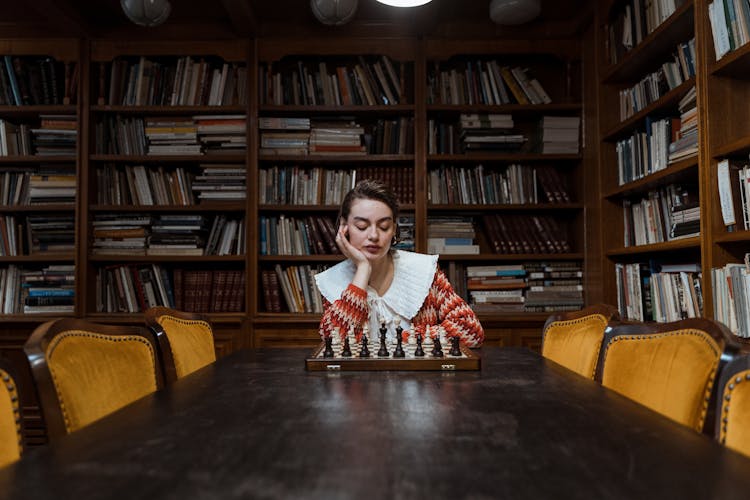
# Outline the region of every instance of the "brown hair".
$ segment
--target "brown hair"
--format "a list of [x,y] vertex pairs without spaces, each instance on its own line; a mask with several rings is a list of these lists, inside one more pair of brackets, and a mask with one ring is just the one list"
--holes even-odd
[[387,184],[379,180],[365,179],[357,183],[345,196],[342,202],[339,214],[339,221],[346,221],[350,213],[351,207],[354,201],[360,199],[366,199],[379,201],[387,205],[391,210],[395,227],[394,244],[397,240],[399,232],[398,223],[399,206],[397,197]]

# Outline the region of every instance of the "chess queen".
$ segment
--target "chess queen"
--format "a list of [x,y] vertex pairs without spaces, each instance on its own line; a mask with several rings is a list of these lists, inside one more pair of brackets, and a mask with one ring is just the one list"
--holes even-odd
[[478,347],[484,339],[484,332],[474,312],[454,290],[445,275],[437,266],[438,256],[393,249],[398,233],[398,202],[394,193],[381,181],[363,180],[347,193],[341,205],[336,243],[346,260],[315,276],[317,286],[323,297],[324,311],[319,330],[321,337],[325,339],[338,331],[342,336],[353,330],[358,341],[365,323],[371,332],[378,332],[384,322],[388,327],[388,342],[394,343],[396,327],[402,327],[405,342],[408,335],[439,336],[443,339],[458,337],[469,347]]

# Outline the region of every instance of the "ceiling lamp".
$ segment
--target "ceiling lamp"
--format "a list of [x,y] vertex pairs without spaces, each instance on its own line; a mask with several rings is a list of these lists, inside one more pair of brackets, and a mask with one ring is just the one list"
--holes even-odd
[[338,26],[348,23],[354,16],[356,12],[358,4],[358,0],[310,0],[311,9],[316,18],[323,24],[331,26]]
[[432,0],[376,0],[379,2],[390,6],[399,7],[414,7],[423,5],[428,3]]
[[171,10],[171,6],[169,0],[121,0],[121,7],[128,18],[137,25],[148,27],[153,27],[161,24],[169,17]]
[[534,19],[540,14],[541,8],[541,0],[492,0],[489,7],[489,15],[493,22],[500,25],[517,25],[526,23]]

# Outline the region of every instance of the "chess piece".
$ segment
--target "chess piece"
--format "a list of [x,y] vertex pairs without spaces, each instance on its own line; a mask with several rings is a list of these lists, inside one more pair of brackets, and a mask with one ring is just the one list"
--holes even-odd
[[417,334],[416,337],[417,346],[414,355],[416,357],[424,357],[425,353],[422,347],[422,338],[421,334]]
[[378,353],[378,357],[389,357],[389,353],[386,346],[386,335],[387,329],[385,323],[382,323],[380,330],[379,328],[380,334],[380,347]]
[[435,337],[434,341],[434,345],[432,350],[431,353],[433,357],[443,357],[443,353],[441,344],[440,339],[439,337]]
[[370,354],[368,346],[368,341],[367,336],[363,333],[362,337],[362,341],[361,348],[359,356],[361,358],[366,358],[370,357]]
[[344,340],[343,348],[341,354],[341,356],[346,357],[351,357],[352,353],[350,347],[350,343],[349,338],[347,335]]
[[331,336],[329,336],[325,338],[325,347],[323,355],[324,358],[330,358],[334,357],[334,352],[332,348],[332,340],[333,340]]
[[397,343],[396,347],[394,351],[394,358],[405,358],[405,353],[402,346],[402,340],[403,342],[402,336],[403,330],[399,325],[396,329],[396,337]]
[[451,338],[451,342],[452,346],[450,353],[451,356],[461,356],[462,354],[459,344],[460,344],[460,338],[457,336],[455,336]]

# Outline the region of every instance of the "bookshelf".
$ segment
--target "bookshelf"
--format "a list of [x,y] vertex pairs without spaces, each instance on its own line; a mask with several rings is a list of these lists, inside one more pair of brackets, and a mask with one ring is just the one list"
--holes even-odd
[[[80,174],[81,139],[81,102],[80,98],[81,42],[75,39],[20,40],[0,39],[0,54],[3,60],[5,76],[1,84],[0,120],[4,123],[2,130],[3,153],[0,159],[2,194],[0,213],[2,232],[2,284],[4,333],[0,339],[0,349],[20,367],[25,366],[22,346],[31,330],[43,322],[56,317],[81,314],[80,281],[72,269],[78,269],[80,261],[75,250],[81,213],[78,178]],[[43,442],[44,430],[40,409],[32,404],[36,399],[30,372],[22,370],[20,387],[23,391],[25,436],[27,445]],[[49,137],[43,129],[65,129],[64,151],[50,149]],[[40,223],[45,220],[54,223],[45,229]],[[10,67],[15,78],[13,84],[9,79]],[[44,307],[61,310],[46,313]],[[22,288],[22,283],[28,283],[30,287]],[[27,302],[31,307],[24,312]],[[38,285],[31,285],[33,278]],[[41,291],[48,287],[55,290]]]
[[[215,325],[215,339],[218,352],[229,352],[244,344],[243,326],[247,311],[244,282],[247,271],[246,246],[247,199],[245,192],[247,157],[248,45],[241,41],[180,43],[176,42],[146,43],[99,40],[90,42],[89,78],[84,93],[88,112],[87,147],[83,160],[82,191],[83,220],[87,223],[81,228],[82,254],[82,315],[99,322],[141,323],[143,310],[154,303],[205,312]],[[219,198],[211,197],[217,189],[221,194]],[[221,129],[218,135],[211,126]]]
[[[705,227],[715,207],[703,180],[707,170],[705,166],[704,98],[702,29],[697,27],[698,2],[684,1],[674,10],[653,14],[654,4],[644,9],[642,19],[649,18],[649,28],[636,37],[629,51],[622,47],[625,9],[630,9],[633,20],[636,16],[635,3],[615,1],[601,5],[597,14],[600,42],[607,44],[597,57],[600,87],[599,106],[599,118],[599,133],[601,226],[611,228],[602,240],[604,302],[618,304],[623,318],[664,321],[689,316],[710,316],[710,290],[705,253],[712,234]],[[682,154],[668,149],[688,135],[692,143]],[[655,83],[647,89],[638,83],[650,78]],[[662,280],[671,281],[671,286],[661,287]],[[692,131],[688,131],[688,122],[692,122]]]
[[[0,107],[0,117],[31,121],[44,114],[76,114],[79,140],[74,158],[46,156],[45,163],[75,165],[78,190],[75,203],[45,206],[49,213],[69,210],[75,221],[75,250],[68,253],[1,257],[11,264],[74,263],[77,301],[72,315],[102,322],[141,324],[140,310],[152,302],[160,303],[177,290],[175,270],[191,275],[197,288],[217,287],[216,273],[224,273],[225,287],[243,291],[240,306],[227,311],[228,298],[211,296],[208,315],[216,325],[217,349],[223,354],[244,346],[311,346],[317,344],[318,311],[291,312],[283,296],[280,310],[269,307],[264,294],[268,272],[291,267],[309,271],[333,265],[341,259],[325,239],[325,221],[335,224],[340,198],[348,189],[353,171],[361,177],[379,177],[394,185],[401,198],[405,244],[416,251],[429,251],[428,219],[435,217],[473,218],[478,254],[444,254],[440,262],[449,267],[577,262],[584,269],[592,255],[585,243],[587,194],[586,155],[578,134],[574,152],[544,152],[539,144],[543,117],[581,118],[583,114],[581,43],[571,39],[523,40],[442,40],[401,36],[387,39],[347,36],[345,40],[321,37],[300,39],[264,37],[254,40],[175,41],[73,40],[67,46],[52,40],[46,53],[40,40],[12,44],[13,54],[47,53],[61,60],[79,62],[81,84],[73,105]],[[519,68],[538,80],[552,102],[434,102],[429,99],[431,73],[463,66],[467,61],[498,62],[498,67]],[[459,123],[462,115],[479,113],[509,115],[525,144],[518,150],[431,151],[429,121]],[[511,175],[527,189],[523,198],[432,202],[429,177],[444,166],[472,173],[481,164],[491,184],[510,181]],[[340,126],[352,130],[363,150],[282,151],[270,139],[285,130],[278,125],[296,117],[310,121],[312,130]],[[549,312],[518,310],[480,313],[489,344],[540,346],[539,330]],[[536,224],[565,241],[569,248],[543,247],[498,254],[484,233],[483,218],[513,220],[515,225]],[[213,120],[245,118],[243,148],[216,150],[198,136],[199,149],[191,131],[206,114]],[[197,198],[201,191],[189,189],[208,171],[206,165],[246,171],[226,192],[244,189],[248,196],[217,200]],[[205,230],[201,240],[185,249],[152,247],[154,226],[177,220],[191,221]],[[316,250],[270,250],[268,228],[283,217],[288,231],[302,231]],[[236,234],[224,251],[199,254],[219,216],[236,222]],[[220,78],[227,67],[245,70],[241,99],[219,99],[212,77]],[[546,188],[562,182],[566,200],[547,193],[540,180],[531,187],[532,171],[557,175]],[[175,86],[180,69],[189,62],[197,68],[208,67],[208,74]],[[42,317],[8,313],[3,318],[27,333]],[[316,102],[304,100],[301,86],[294,92],[295,73],[310,76]],[[24,217],[39,211],[33,206],[1,206],[0,214]],[[0,164],[36,165],[35,157],[0,157]],[[185,134],[176,142],[156,140],[161,133]],[[191,86],[197,86],[192,99],[172,95]],[[137,288],[129,298],[120,291],[125,285]],[[352,89],[369,78],[370,89]],[[288,190],[274,188],[281,175]],[[340,91],[348,85],[348,98]]]
[[[744,44],[739,42],[739,33],[735,31],[731,50],[718,58],[716,49],[722,45],[717,39],[718,22],[709,20],[709,1],[696,2],[696,26],[705,33],[705,61],[706,73],[703,82],[706,114],[704,123],[706,147],[701,156],[701,161],[705,164],[704,181],[706,192],[706,203],[711,209],[704,226],[707,234],[703,241],[704,263],[704,275],[710,277],[707,310],[711,316],[724,322],[734,333],[744,337],[750,336],[750,326],[747,321],[748,315],[748,298],[739,292],[747,287],[747,270],[743,264],[749,247],[750,232],[744,223],[737,175],[735,169],[747,165],[750,148],[750,128],[745,120],[737,119],[737,106],[743,106],[750,95],[750,75],[747,64],[750,57],[750,47],[746,42],[747,36],[743,35]],[[720,190],[734,198],[736,224],[730,230],[724,221]],[[730,164],[730,180],[725,189],[720,187],[718,170],[719,164],[726,161]],[[731,294],[725,283],[727,279],[731,280],[735,293]],[[744,26],[743,31],[747,32],[747,22],[737,21]],[[732,36],[731,29],[726,35]]]

